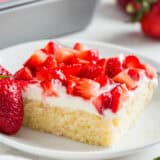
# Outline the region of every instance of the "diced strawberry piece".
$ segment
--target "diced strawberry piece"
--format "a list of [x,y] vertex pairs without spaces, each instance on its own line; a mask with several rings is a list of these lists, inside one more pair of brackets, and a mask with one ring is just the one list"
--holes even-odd
[[41,67],[37,72],[36,74],[36,78],[42,81],[46,80],[49,79],[47,80],[53,79],[57,79],[61,81],[63,83],[65,83],[66,79],[65,75],[64,75],[60,69],[49,69],[45,67]]
[[43,94],[47,96],[58,96],[57,92],[58,94],[57,87],[58,83],[61,83],[57,80],[51,79],[53,80],[46,80],[41,82],[41,85],[43,89]]
[[69,65],[65,65],[61,67],[61,69],[66,76],[71,75],[77,76],[80,72],[81,68],[82,65],[80,64],[71,64]]
[[28,67],[24,67],[19,70],[14,74],[14,78],[18,80],[32,80],[33,78],[32,74],[29,68]]
[[67,77],[66,87],[68,95],[69,94],[73,94],[74,90],[74,89],[80,78],[73,76],[71,76],[71,75]]
[[36,73],[36,78],[39,80],[43,81],[48,79],[52,79],[53,77],[50,71],[51,70],[49,70],[45,67],[41,67],[41,69],[40,67]]
[[30,69],[37,69],[41,64],[42,66],[42,62],[43,64],[46,59],[47,59],[48,55],[41,50],[36,50],[38,51],[35,51],[31,57],[25,62],[24,66],[28,67]]
[[84,78],[88,78],[92,79],[99,76],[99,75],[103,75],[104,72],[102,67],[95,64],[86,64],[82,65],[79,76]]
[[110,92],[107,92],[103,93],[97,97],[93,100],[93,103],[97,110],[102,116],[104,111],[104,110],[108,108],[111,108],[112,102],[112,96]]
[[142,67],[145,71],[146,76],[151,79],[154,79],[152,78],[156,77],[156,72],[155,68],[154,68],[151,66],[146,64],[142,64]]
[[128,74],[122,71],[123,72],[121,72],[117,75],[114,77],[113,78],[114,81],[120,83],[124,83],[130,91],[131,90],[132,90],[136,88],[137,86],[137,82],[132,79]]
[[96,77],[94,80],[99,83],[101,87],[102,87],[110,83],[110,80],[108,76],[104,75],[99,75],[101,76]]
[[11,73],[3,67],[0,65],[0,75],[7,76],[11,76]]
[[59,48],[55,53],[55,57],[58,63],[65,62],[65,61],[69,61],[69,59],[70,59],[77,55],[78,53],[79,52],[73,49],[67,48]]
[[118,86],[117,85],[114,89],[113,88],[111,92],[112,96],[112,112],[115,113],[119,110],[122,104],[121,97],[122,91],[120,87]]
[[52,41],[48,42],[48,43],[45,47],[44,49],[45,53],[49,54],[53,54],[61,47],[55,42]]
[[73,48],[74,49],[79,51],[83,51],[88,50],[88,47],[81,43],[77,42],[77,44],[76,42]]
[[107,59],[106,58],[102,58],[97,61],[97,65],[101,66],[103,68],[104,72],[105,75],[106,73]]
[[99,58],[99,54],[97,50],[93,50],[91,49],[89,50],[83,51],[79,53],[79,58],[90,61],[91,63],[95,63]]
[[47,96],[58,96],[58,88],[61,84],[62,83],[58,80],[56,79],[52,79],[50,80],[46,80],[41,82],[41,85],[43,89],[43,94]]
[[139,57],[137,57],[134,55],[128,55],[127,57],[126,55],[124,62],[123,63],[123,67],[126,68],[141,68],[142,66],[138,58]]
[[138,81],[140,80],[140,75],[137,69],[132,69],[134,68],[128,70],[128,74],[133,80]]
[[55,70],[51,70],[51,73],[54,79],[57,79],[61,81],[63,85],[66,81],[66,77],[63,73],[62,70],[58,69],[53,69]]
[[122,71],[122,65],[119,58],[117,57],[112,57],[114,58],[110,58],[107,60],[106,71],[107,75],[111,78],[113,77]]
[[55,57],[50,55],[51,56],[47,56],[49,57],[44,61],[43,66],[47,67],[45,68],[53,69],[57,67],[58,66],[56,61]]
[[92,97],[96,96],[97,93],[100,87],[99,83],[96,82],[92,80],[84,78],[83,78],[79,80],[76,85],[74,89],[74,95],[76,96],[80,96],[86,99],[90,99]]

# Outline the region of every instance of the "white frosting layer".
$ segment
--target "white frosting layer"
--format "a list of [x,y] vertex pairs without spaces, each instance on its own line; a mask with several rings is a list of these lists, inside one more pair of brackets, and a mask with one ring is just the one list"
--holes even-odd
[[[83,98],[76,96],[74,96],[67,94],[65,87],[61,86],[58,86],[58,97],[44,97],[43,95],[43,91],[39,84],[30,84],[25,90],[23,93],[23,97],[26,98],[35,100],[42,101],[47,104],[51,106],[53,106],[65,108],[71,108],[73,109],[86,111],[97,115],[100,115],[97,111],[95,107],[92,103],[91,101],[83,99]],[[157,85],[158,83],[157,78],[155,78],[152,80],[148,79],[144,74],[144,72],[142,72],[141,79],[139,82],[138,86],[135,90],[131,91],[128,91],[130,96],[131,97],[140,92],[141,94],[141,90],[145,89],[146,85],[150,80],[153,84]],[[110,109],[106,109],[104,112],[104,116],[108,117],[118,116],[122,111],[123,113],[124,108],[127,107],[127,100],[115,115]],[[101,89],[99,94],[103,92],[107,91],[114,87],[115,86],[111,85],[106,87],[105,87],[102,89]]]

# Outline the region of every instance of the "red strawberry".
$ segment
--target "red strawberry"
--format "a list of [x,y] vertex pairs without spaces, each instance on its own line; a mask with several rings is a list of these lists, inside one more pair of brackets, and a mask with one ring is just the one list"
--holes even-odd
[[151,79],[154,79],[152,78],[156,77],[156,70],[152,67],[150,65],[144,64],[143,63],[142,67],[145,71],[146,76]]
[[79,51],[83,51],[88,50],[87,46],[86,46],[81,43],[77,42],[77,44],[76,42],[73,48],[74,49]]
[[24,67],[19,70],[14,74],[14,78],[18,80],[32,80],[33,78],[32,74],[29,68],[28,67]]
[[137,87],[137,83],[126,73],[123,71],[121,72],[114,77],[113,78],[114,81],[120,83],[124,84],[123,83],[127,86],[128,89],[132,90],[136,88]]
[[69,94],[73,94],[74,90],[74,89],[80,78],[78,77],[76,77],[71,75],[67,77],[66,85],[67,93]]
[[54,79],[58,79],[59,80],[63,83],[66,81],[66,77],[65,76],[60,69],[50,69],[43,67],[39,69],[36,73],[36,78],[42,81],[49,79],[48,80]]
[[102,58],[97,61],[97,65],[102,67],[104,72],[105,75],[107,71],[106,72],[107,63],[107,59],[106,58]]
[[24,66],[28,67],[29,69],[33,69],[34,70],[41,66],[42,64],[43,63],[44,63],[48,56],[48,55],[41,50],[37,50],[39,51],[35,51],[31,57],[25,62]]
[[0,65],[0,75],[9,76],[11,76],[11,73],[3,67]]
[[125,10],[127,5],[131,2],[135,0],[117,0],[118,5],[124,9]]
[[22,125],[23,115],[23,102],[22,98],[21,89],[15,80],[7,79],[1,79],[0,82],[0,131],[7,134],[11,135],[17,133]]
[[77,83],[74,89],[74,93],[72,93],[76,96],[80,96],[86,99],[90,99],[92,97],[96,96],[97,93],[100,87],[99,83],[96,82],[92,80],[84,78],[81,78]]
[[135,81],[139,81],[140,79],[140,75],[137,69],[129,69],[128,71],[128,75]]
[[48,69],[45,67],[41,67],[41,69],[40,67],[36,73],[36,78],[39,80],[43,81],[49,79],[49,80],[53,78],[52,73],[51,75],[50,69]]
[[42,65],[50,69],[53,69],[57,67],[58,66],[56,60],[54,56],[51,55],[49,56],[48,57],[44,62]]
[[134,55],[128,55],[127,57],[126,55],[124,62],[123,63],[123,67],[126,68],[142,68],[142,66],[138,58]]
[[48,41],[48,43],[45,47],[44,49],[45,53],[49,54],[53,54],[61,47],[55,42],[50,41],[49,43]]
[[123,93],[121,87],[120,86],[116,86],[114,89],[113,88],[111,92],[112,96],[112,112],[115,113],[119,110],[122,105],[122,99],[121,98]]
[[109,58],[107,61],[106,69],[107,75],[111,78],[118,74],[118,73],[122,71],[122,65],[118,57],[112,57],[114,58]]
[[68,61],[75,56],[78,55],[79,52],[73,49],[69,48],[59,48],[55,53],[55,58],[57,61],[59,63]]
[[95,81],[99,83],[101,87],[106,86],[106,84],[110,84],[110,78],[108,76],[104,75],[100,75],[94,79]]
[[62,71],[66,76],[71,75],[77,76],[80,72],[81,68],[82,65],[80,64],[72,64],[68,65],[65,65],[61,67],[60,67]]
[[81,77],[88,78],[92,79],[97,77],[97,76],[105,74],[104,73],[103,68],[102,67],[95,64],[85,64],[83,65],[82,65],[79,75]]
[[93,103],[99,113],[103,115],[104,110],[110,108],[111,108],[112,102],[112,96],[110,92],[106,92],[104,93],[103,93],[97,97],[93,100]]
[[92,63],[95,63],[99,58],[99,54],[97,50],[93,50],[91,49],[89,50],[83,51],[79,53],[79,58],[89,61]]
[[53,80],[46,80],[41,82],[41,85],[43,89],[43,94],[47,96],[58,96],[57,92],[58,93],[57,85],[58,86],[60,82],[61,81],[57,80],[51,79]]
[[160,1],[157,1],[157,2],[153,4],[150,10],[142,17],[141,22],[141,26],[142,30],[146,35],[150,37],[157,38],[159,39],[160,37]]

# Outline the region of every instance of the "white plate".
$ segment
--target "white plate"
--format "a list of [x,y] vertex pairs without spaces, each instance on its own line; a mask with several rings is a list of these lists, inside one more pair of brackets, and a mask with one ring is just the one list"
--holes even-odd
[[[34,154],[53,158],[62,159],[97,159],[113,158],[118,157],[137,152],[160,142],[160,115],[159,117],[160,109],[160,104],[159,97],[160,93],[158,91],[154,96],[152,101],[142,114],[142,115],[134,127],[130,129],[127,135],[125,135],[119,144],[116,145],[111,148],[106,148],[89,145],[84,144],[77,142],[61,137],[54,136],[49,134],[42,133],[25,128],[22,128],[17,135],[13,136],[7,136],[0,133],[0,142],[1,142],[17,149]],[[6,49],[5,49],[0,52],[0,64],[7,68],[13,72],[21,66],[24,61],[35,49],[43,47],[47,41],[37,41],[39,42],[34,42],[23,44]],[[134,53],[131,50],[113,45],[104,43],[84,41],[82,42],[92,48],[98,48],[102,56],[109,56],[124,52],[127,53]],[[60,40],[61,43],[71,46],[75,41],[64,40]],[[155,62],[141,57],[143,60],[155,65],[155,67],[159,65]]]

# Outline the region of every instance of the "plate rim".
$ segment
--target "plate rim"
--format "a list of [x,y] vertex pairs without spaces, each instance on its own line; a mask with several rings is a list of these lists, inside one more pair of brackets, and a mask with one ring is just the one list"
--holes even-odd
[[[160,139],[152,143],[125,150],[122,149],[118,151],[114,152],[106,153],[106,150],[101,150],[95,151],[97,150],[91,151],[68,151],[62,150],[48,149],[36,146],[34,146],[24,143],[17,142],[17,141],[13,139],[9,139],[9,136],[4,135],[0,133],[0,142],[9,146],[13,148],[36,155],[37,155],[50,158],[58,158],[63,159],[64,157],[68,159],[73,159],[79,155],[80,155],[80,157],[84,159],[91,158],[113,158],[120,157],[134,153],[139,152],[143,150],[151,147],[160,143]],[[159,62],[142,55],[139,51],[134,50],[120,45],[109,43],[99,41],[91,40],[86,40],[79,38],[78,37],[78,41],[88,44],[92,45],[96,45],[100,48],[101,46],[113,48],[115,49],[133,53],[143,59],[151,62],[156,68],[157,70],[157,66],[160,66]],[[53,39],[44,39],[36,41],[32,41],[15,45],[5,48],[1,49],[0,52],[5,52],[5,51],[10,50],[14,48],[22,47],[27,45],[39,43],[45,43],[49,41],[53,41],[55,40],[61,43],[72,43],[77,41],[77,39],[73,38],[57,38]],[[1,53],[0,53],[0,57],[1,57]]]

